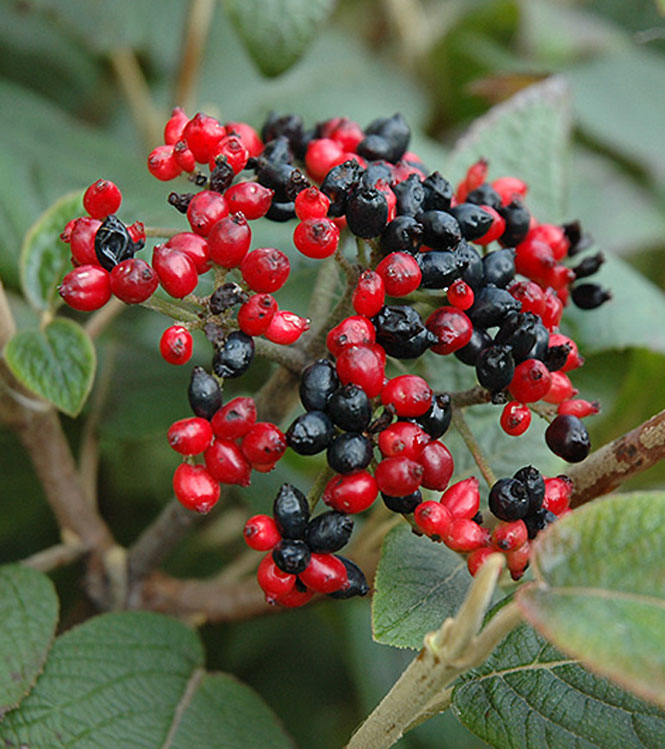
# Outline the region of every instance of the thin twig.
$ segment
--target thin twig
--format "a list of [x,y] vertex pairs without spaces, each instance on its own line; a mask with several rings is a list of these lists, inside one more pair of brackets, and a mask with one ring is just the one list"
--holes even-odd
[[473,405],[477,405],[489,403],[491,399],[489,391],[479,385],[467,390],[450,393],[452,408],[462,408]]
[[496,483],[496,478],[478,443],[464,418],[461,407],[453,409],[453,423],[471,453],[474,460],[489,487]]
[[194,106],[196,95],[196,85],[205,46],[215,7],[215,0],[190,0],[188,7],[183,43],[181,49],[181,57],[175,94],[175,103],[186,111],[190,111]]
[[200,320],[196,312],[184,306],[179,302],[167,300],[154,295],[147,300],[141,303],[142,306],[165,315],[175,320],[183,322],[199,323]]
[[146,237],[171,239],[170,238],[183,231],[182,229],[178,229],[158,227],[147,226],[143,229],[145,230]]
[[306,363],[305,354],[292,346],[285,346],[276,344],[263,338],[254,338],[256,356],[268,359],[277,363],[284,367],[293,373],[299,375]]
[[20,564],[43,572],[48,572],[52,570],[72,563],[76,561],[87,551],[87,547],[79,541],[72,543],[63,543],[55,545],[34,554],[20,561]]

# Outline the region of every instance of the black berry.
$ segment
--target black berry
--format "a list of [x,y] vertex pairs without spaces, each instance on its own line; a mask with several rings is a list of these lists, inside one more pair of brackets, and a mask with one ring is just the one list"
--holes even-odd
[[511,349],[507,346],[494,345],[485,349],[479,354],[476,365],[476,373],[479,383],[491,392],[497,392],[505,389],[510,385],[515,371],[515,365]]
[[529,510],[529,496],[525,485],[520,481],[514,478],[504,478],[498,480],[491,488],[489,496],[489,510],[498,518],[508,522],[524,518]]
[[327,406],[327,412],[335,425],[344,430],[359,433],[365,431],[371,421],[372,409],[370,399],[362,388],[353,384],[349,384],[336,390],[329,400]]
[[418,488],[416,491],[408,495],[400,497],[394,497],[381,493],[381,496],[385,506],[393,512],[404,514],[411,514],[415,509],[423,500],[421,492]]
[[585,425],[578,417],[567,414],[563,414],[556,417],[548,427],[545,433],[546,444],[554,453],[568,462],[574,463],[583,461],[589,453],[591,445],[588,432]]
[[305,570],[311,558],[311,551],[307,544],[301,540],[282,539],[274,548],[272,552],[273,559],[278,568],[284,572],[290,574],[299,574]]
[[336,551],[344,547],[350,538],[355,523],[349,515],[333,510],[323,513],[311,519],[308,524],[305,533],[305,540],[312,552],[319,553],[328,553]]
[[312,455],[320,452],[327,448],[334,435],[334,427],[329,417],[323,411],[309,411],[295,419],[286,432],[287,444],[296,452],[302,455]]
[[533,466],[525,466],[517,471],[513,477],[523,483],[527,491],[529,502],[528,514],[532,514],[541,508],[545,494],[545,483],[542,474]]
[[255,346],[253,338],[240,331],[233,331],[228,337],[223,347],[217,351],[213,359],[212,367],[216,375],[223,378],[233,378],[238,377],[245,373],[251,364],[254,356]]
[[347,474],[367,467],[372,459],[373,453],[372,445],[369,439],[362,434],[347,432],[334,438],[327,450],[327,458],[329,466],[338,473]]
[[318,359],[303,370],[300,381],[299,389],[300,399],[306,410],[325,410],[328,401],[340,384],[334,364],[326,359]]
[[280,534],[286,539],[302,539],[309,519],[310,511],[309,505],[304,494],[291,484],[286,483],[281,486],[273,505],[273,515]]
[[197,366],[193,368],[188,390],[188,397],[191,408],[195,415],[209,420],[222,407],[222,397],[221,390],[218,383],[214,377],[205,371],[203,367]]

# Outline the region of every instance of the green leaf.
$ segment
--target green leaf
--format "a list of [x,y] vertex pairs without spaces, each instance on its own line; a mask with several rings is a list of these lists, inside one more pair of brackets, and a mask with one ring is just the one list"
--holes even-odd
[[521,587],[516,599],[526,618],[557,647],[579,659],[587,666],[643,697],[665,706],[665,578],[663,574],[665,505],[665,493],[631,493],[598,500],[561,519],[538,538],[534,545],[532,561],[537,582]]
[[551,749],[567,749],[571,747],[656,747],[665,745],[665,714],[656,707],[643,702],[602,678],[587,671],[576,661],[560,653],[528,625],[523,624],[511,632],[495,650],[484,664],[464,675],[454,689],[452,709],[461,722],[493,747],[547,747]]
[[59,605],[53,584],[45,575],[26,567],[11,565],[0,568],[0,650],[0,720],[7,711],[15,707],[33,686],[42,668],[53,640],[58,619]]
[[284,72],[300,58],[332,10],[334,0],[272,0],[268,4],[262,0],[224,0],[225,7],[238,33],[251,57],[263,74],[267,76],[276,76]]
[[593,280],[611,291],[613,298],[599,308],[592,310],[581,310],[571,305],[564,315],[562,327],[572,335],[583,353],[595,353],[613,349],[624,349],[632,347],[643,347],[656,352],[665,352],[665,329],[662,324],[665,314],[665,293],[624,261],[614,256],[609,256]]
[[454,615],[463,599],[471,581],[465,560],[444,545],[434,543],[428,538],[415,536],[405,523],[391,530],[385,539],[375,581],[375,591],[372,603],[372,622],[374,639],[381,643],[399,647],[418,649],[422,647],[424,636],[441,625],[445,618]]
[[68,221],[82,214],[82,193],[78,191],[63,197],[44,212],[28,231],[22,245],[20,260],[21,283],[26,297],[35,309],[42,311],[55,308],[60,301],[56,288],[66,268],[70,266],[70,252],[68,246],[60,239],[60,235]]
[[70,319],[56,318],[41,330],[18,332],[5,346],[3,356],[14,376],[27,388],[53,404],[67,415],[76,416],[81,410],[93,383],[96,361],[95,351],[91,339],[80,325]]
[[199,637],[180,622],[161,615],[145,612],[121,612],[96,617],[62,635],[54,644],[43,672],[31,693],[16,710],[9,713],[0,727],[0,735],[9,746],[74,746],[82,748],[113,749],[120,747],[264,746],[287,747],[290,743],[268,709],[249,689],[222,675],[206,675],[202,668],[204,655]]
[[490,163],[490,179],[502,176],[514,176],[526,181],[530,187],[526,202],[539,220],[554,222],[562,220],[565,214],[566,190],[565,160],[570,130],[570,93],[562,78],[554,77],[525,89],[507,101],[492,108],[488,113],[477,120],[455,146],[445,170],[446,176],[456,182],[464,177],[468,167],[480,158],[487,158]]

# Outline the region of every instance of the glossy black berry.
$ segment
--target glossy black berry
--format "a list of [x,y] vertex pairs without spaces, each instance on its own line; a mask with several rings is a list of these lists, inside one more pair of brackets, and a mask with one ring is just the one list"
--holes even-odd
[[329,553],[340,550],[348,543],[354,526],[354,522],[351,516],[337,511],[332,510],[323,513],[311,519],[308,524],[305,533],[305,541],[313,553]]
[[283,539],[273,548],[272,555],[273,559],[278,568],[284,572],[290,574],[298,574],[304,571],[309,563],[311,558],[311,551],[308,545],[302,540],[297,540]]
[[452,417],[451,399],[447,393],[433,394],[431,407],[426,413],[415,420],[427,433],[433,439],[438,439],[447,431],[450,425]]
[[504,232],[500,239],[501,243],[508,247],[514,247],[525,239],[528,233],[530,222],[530,213],[520,200],[515,199],[509,205],[500,207],[498,211],[507,224]]
[[238,377],[245,373],[251,364],[254,357],[255,346],[253,338],[240,331],[233,331],[227,338],[224,346],[215,353],[212,364],[214,373],[220,378],[233,378]]
[[371,161],[361,176],[361,185],[368,187],[375,187],[379,181],[383,181],[390,185],[393,177],[392,165],[388,162],[384,161]]
[[362,388],[353,384],[348,384],[335,391],[329,400],[327,406],[327,412],[335,425],[346,431],[359,433],[365,431],[369,424],[372,416],[372,406],[369,398]]
[[572,269],[574,272],[577,279],[588,277],[596,273],[605,261],[605,256],[601,251],[593,255],[585,257],[579,264]]
[[300,399],[306,410],[325,410],[328,400],[340,385],[334,364],[326,359],[319,359],[306,367],[301,374],[299,389]]
[[424,328],[415,335],[407,340],[401,341],[382,343],[386,353],[394,358],[402,360],[407,360],[419,358],[427,350],[438,342],[437,336],[425,328]]
[[467,315],[475,326],[486,328],[500,326],[511,311],[519,312],[522,304],[507,291],[493,286],[485,286],[477,292],[473,306],[467,311]]
[[501,478],[491,488],[489,495],[489,509],[497,518],[509,522],[524,518],[529,510],[529,496],[526,488],[522,482],[514,478]]
[[197,366],[193,368],[188,389],[188,399],[193,412],[196,416],[209,420],[222,407],[222,397],[221,390],[217,381],[213,376],[207,373],[203,367]]
[[406,215],[396,216],[396,217],[387,224],[380,237],[381,250],[386,254],[399,251],[413,254],[419,249],[422,244],[423,232],[423,225],[411,216]]
[[457,246],[454,251],[459,261],[466,264],[465,269],[462,274],[462,278],[475,292],[483,285],[484,269],[481,257],[474,247],[463,239]]
[[535,538],[538,533],[556,520],[557,516],[555,514],[548,510],[541,508],[534,513],[527,515],[524,519],[527,529],[529,539]]
[[[373,135],[379,136],[385,140],[388,144],[389,148],[386,154],[378,157],[394,163],[401,159],[408,147],[411,134],[410,128],[404,117],[401,114],[397,113],[389,118],[380,118],[373,121],[365,128],[366,140]],[[361,153],[360,145],[357,153]]]
[[358,154],[369,161],[380,160],[390,161],[393,150],[392,146],[387,139],[378,134],[369,134],[358,145],[356,151]]
[[534,513],[541,508],[545,494],[545,484],[544,479],[540,471],[533,466],[528,465],[518,470],[513,477],[523,483],[527,491],[529,502],[528,514]]
[[519,363],[526,359],[537,340],[536,328],[541,319],[531,312],[524,313],[510,312],[505,318],[494,339],[495,344],[506,345],[511,347],[515,362]]
[[549,346],[549,332],[539,319],[534,328],[534,332],[536,337],[536,341],[531,349],[525,357],[527,359],[537,359],[544,361],[547,355]]
[[283,538],[288,539],[302,539],[310,516],[310,509],[305,495],[293,485],[286,483],[281,486],[273,505],[273,514],[275,522]]
[[301,171],[288,163],[275,163],[265,160],[257,171],[257,181],[262,185],[274,191],[273,202],[282,203],[293,201],[300,190],[305,189],[309,186],[309,182]]
[[456,358],[465,364],[476,367],[481,352],[492,345],[492,338],[489,333],[482,328],[474,328],[470,341],[466,346],[454,352]]
[[295,419],[286,432],[287,445],[300,455],[312,455],[320,452],[327,448],[331,441],[335,432],[333,424],[329,417],[322,411],[309,411]]
[[419,314],[414,308],[404,305],[396,305],[392,306],[386,306],[372,319],[376,329],[376,340],[385,350],[387,354],[399,359],[405,359],[416,358],[421,355],[431,346],[438,342],[438,338],[425,327]]
[[465,202],[477,205],[486,205],[498,210],[502,203],[501,196],[488,183],[484,183],[467,194]]
[[430,248],[442,250],[454,249],[459,243],[462,238],[462,233],[458,221],[449,213],[438,210],[432,210],[419,214],[418,219],[423,226],[423,242]]
[[598,307],[613,297],[610,291],[596,284],[585,283],[573,286],[571,293],[571,297],[574,304],[581,309],[590,310]]
[[415,256],[422,274],[420,288],[431,289],[444,289],[448,287],[456,280],[462,277],[463,273],[467,266],[467,262],[453,251],[432,250],[432,251],[420,253]]
[[340,217],[344,215],[349,197],[359,184],[363,172],[357,161],[349,160],[340,165],[334,167],[329,171],[319,189],[331,200],[328,212],[329,217]]
[[508,387],[512,381],[515,369],[515,363],[509,346],[492,345],[482,351],[478,357],[476,365],[476,373],[479,383],[491,392],[498,392]]
[[583,232],[580,222],[577,220],[562,226],[564,233],[570,244],[567,254],[570,258],[594,245],[594,240],[590,235]]
[[338,473],[345,474],[366,468],[369,464],[373,456],[372,444],[368,438],[358,433],[348,432],[339,435],[333,439],[327,450],[327,460],[330,467]]
[[548,427],[545,433],[546,442],[551,451],[568,462],[574,463],[583,461],[589,453],[591,445],[588,432],[582,420],[575,416],[563,414],[556,417]]
[[287,139],[293,149],[295,145],[302,138],[304,129],[302,118],[298,115],[294,114],[288,114],[280,116],[273,112],[271,112],[261,130],[261,138],[266,143],[280,137]]
[[369,586],[365,576],[361,569],[352,561],[340,555],[336,555],[343,563],[347,569],[348,586],[341,590],[328,594],[331,597],[337,599],[346,599],[357,596],[365,596],[369,591]]
[[386,228],[388,215],[388,205],[385,195],[381,191],[374,188],[360,188],[353,193],[347,202],[346,211],[347,224],[351,232],[356,236],[367,239],[378,236]]
[[121,261],[131,258],[138,249],[132,241],[126,225],[111,213],[103,222],[96,231],[94,243],[96,257],[103,268],[110,271]]
[[449,209],[450,213],[454,216],[459,225],[463,238],[469,241],[472,241],[481,237],[491,228],[493,221],[493,216],[478,206],[468,203],[462,203]]
[[562,344],[548,347],[546,354],[543,360],[548,368],[552,372],[559,371],[565,364],[572,347],[568,344]]
[[488,253],[483,259],[484,275],[484,284],[492,284],[497,287],[504,288],[512,281],[515,275],[515,249],[507,248]]
[[283,136],[279,136],[274,138],[267,142],[262,153],[256,161],[256,171],[260,170],[266,163],[278,164],[282,163],[291,164],[294,159],[294,154],[290,144],[289,139]]
[[290,220],[296,217],[294,201],[281,202],[277,202],[273,199],[267,212],[264,217],[272,221],[282,223]]
[[425,199],[422,207],[426,211],[436,210],[441,211],[447,211],[450,207],[454,191],[450,183],[438,172],[433,172],[424,180],[423,185],[425,192]]
[[418,175],[412,173],[407,179],[393,186],[392,189],[396,197],[396,211],[397,215],[401,215],[414,216],[421,211],[425,198],[425,190],[422,182]]
[[388,496],[382,492],[381,495],[383,501],[386,508],[394,512],[402,514],[411,514],[415,509],[423,500],[421,492],[419,489],[411,494],[405,496],[399,497]]

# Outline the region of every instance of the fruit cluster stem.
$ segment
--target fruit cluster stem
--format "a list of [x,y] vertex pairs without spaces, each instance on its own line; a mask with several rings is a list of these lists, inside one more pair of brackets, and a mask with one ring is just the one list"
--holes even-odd
[[462,409],[458,407],[453,409],[453,423],[472,455],[475,462],[489,487],[496,483],[496,478],[476,439],[464,418]]

